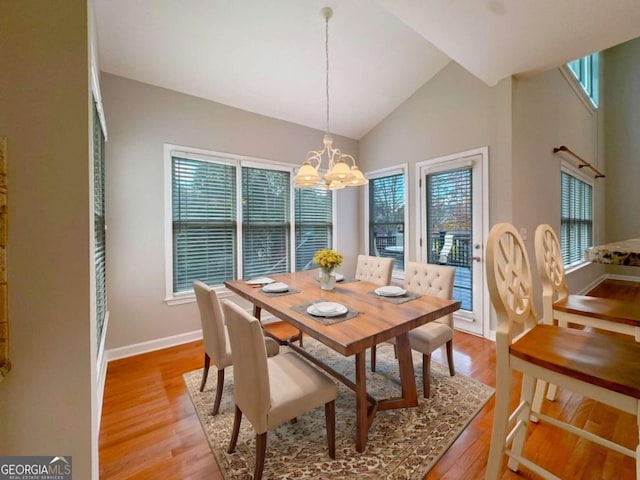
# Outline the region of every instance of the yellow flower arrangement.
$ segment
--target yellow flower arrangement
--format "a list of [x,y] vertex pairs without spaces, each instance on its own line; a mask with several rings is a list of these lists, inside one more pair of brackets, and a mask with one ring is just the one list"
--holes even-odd
[[343,261],[343,256],[339,253],[333,250],[329,249],[323,249],[316,252],[314,256],[313,261],[323,269],[333,269],[341,265]]

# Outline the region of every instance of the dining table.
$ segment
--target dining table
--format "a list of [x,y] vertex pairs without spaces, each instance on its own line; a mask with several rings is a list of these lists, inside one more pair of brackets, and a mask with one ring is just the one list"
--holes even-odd
[[[271,293],[263,291],[263,284],[242,279],[226,281],[225,286],[232,292],[252,303],[254,316],[260,320],[262,309],[293,326],[300,332],[299,336],[279,340],[333,376],[355,392],[356,420],[355,444],[357,452],[363,452],[366,448],[368,432],[377,412],[383,410],[414,407],[418,405],[418,396],[408,331],[452,313],[460,308],[459,301],[424,295],[417,295],[410,292],[387,297],[374,293],[381,286],[370,282],[347,277],[336,283],[334,290],[322,290],[318,281],[319,269],[307,271],[270,275],[267,280],[284,284],[287,290]],[[365,362],[367,349],[393,338],[396,344],[401,396],[394,398],[377,399],[367,392]],[[346,357],[354,356],[355,368],[355,381],[335,371],[304,348],[302,339],[304,333]],[[345,311],[341,315],[319,316],[314,309],[319,302],[332,302],[343,306]]]

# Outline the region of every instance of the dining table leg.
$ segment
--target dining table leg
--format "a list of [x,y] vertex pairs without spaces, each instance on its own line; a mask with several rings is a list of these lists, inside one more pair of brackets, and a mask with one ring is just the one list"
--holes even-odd
[[368,405],[366,385],[366,380],[365,351],[355,353],[355,360],[356,388],[355,392],[356,400],[356,451],[363,452],[366,446],[369,427],[368,409]]

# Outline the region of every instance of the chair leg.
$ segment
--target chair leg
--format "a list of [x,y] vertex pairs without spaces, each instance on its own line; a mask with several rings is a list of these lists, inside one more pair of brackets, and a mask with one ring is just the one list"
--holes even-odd
[[265,459],[267,438],[267,432],[265,432],[260,434],[256,434],[256,462],[253,480],[261,480],[263,472]]
[[430,396],[430,364],[431,356],[429,355],[423,354],[423,394],[425,399],[428,399]]
[[236,404],[234,419],[234,423],[233,425],[231,438],[229,446],[227,453],[231,454],[235,449],[239,433],[242,417],[242,412]]
[[455,367],[453,359],[453,355],[452,340],[451,340],[446,343],[447,358],[449,367],[450,375],[451,376],[455,376]]
[[[529,375],[523,374],[520,403],[524,403],[524,407],[519,412],[516,423],[521,423],[526,427],[518,428],[513,438],[511,450],[516,456],[521,456],[526,438],[527,432],[526,426],[532,413],[531,407],[534,399],[535,389],[538,380]],[[517,472],[519,467],[519,462],[511,456],[508,461],[508,466],[510,470]]]
[[376,371],[376,345],[373,345],[371,349],[371,371],[374,372]]
[[200,391],[201,393],[204,389],[208,375],[210,363],[210,358],[206,352],[204,355],[204,367],[201,385],[200,387]]
[[511,370],[508,365],[502,366],[498,364],[496,382],[497,386],[495,394],[495,406],[490,448],[487,465],[485,480],[499,480],[504,457],[504,450],[507,433],[509,414],[509,409],[512,380],[512,375]]
[[217,376],[217,383],[215,400],[212,415],[217,415],[219,410],[224,384],[224,375],[225,369],[218,369]]
[[325,404],[326,429],[327,433],[328,446],[329,454],[330,458],[335,459],[335,400],[334,400]]

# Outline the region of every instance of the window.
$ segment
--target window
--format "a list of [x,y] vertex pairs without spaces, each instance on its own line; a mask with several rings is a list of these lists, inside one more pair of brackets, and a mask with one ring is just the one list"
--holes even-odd
[[105,158],[104,153],[105,137],[96,101],[94,97],[93,122],[93,156],[94,190],[94,227],[95,243],[94,252],[96,297],[97,349],[99,354],[107,308],[106,283],[106,255],[105,226]]
[[406,213],[405,209],[406,201],[405,173],[406,167],[402,167],[368,174],[369,182],[367,190],[368,210],[368,239],[370,255],[395,259],[393,272],[400,273],[404,272],[404,261]]
[[314,253],[319,250],[332,247],[332,240],[333,230],[332,225],[333,193],[327,190],[305,189],[295,189],[295,215],[296,271],[301,271],[317,267],[313,262]]
[[219,285],[230,279],[247,278],[290,271],[314,268],[313,255],[319,248],[330,248],[332,244],[332,216],[333,194],[327,191],[299,190],[292,196],[292,168],[277,163],[166,145],[167,173],[171,196],[166,200],[171,219],[167,226],[167,248],[171,247],[171,253],[167,255],[167,297],[191,292],[193,280],[198,279],[210,285]]
[[572,61],[567,64],[570,70],[580,84],[583,90],[590,99],[593,105],[597,108],[599,103],[599,82],[598,53],[594,53]]
[[593,245],[593,186],[568,170],[563,169],[561,176],[561,226],[560,239],[563,262],[566,267],[584,262],[585,249]]

